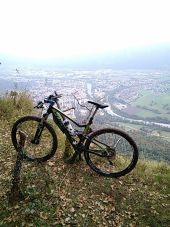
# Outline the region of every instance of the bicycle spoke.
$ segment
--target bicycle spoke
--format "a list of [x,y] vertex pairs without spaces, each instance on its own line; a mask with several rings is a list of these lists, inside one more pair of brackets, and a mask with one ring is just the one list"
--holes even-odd
[[101,134],[100,132],[93,137],[92,138],[89,144],[88,153],[88,157],[90,166],[96,171],[103,174],[107,175],[112,174],[117,174],[127,169],[128,169],[129,172],[129,167],[131,167],[131,163],[133,163],[134,155],[134,148],[123,133],[114,133],[118,131],[114,130],[109,130],[108,133],[106,128],[106,132],[101,130]]
[[27,121],[23,123],[19,125],[18,124],[17,133],[17,140],[19,144],[20,138],[20,132],[24,133],[26,135],[25,142],[24,146],[22,146],[23,153],[27,155],[29,157],[35,157],[39,158],[44,156],[44,155],[48,154],[50,147],[51,149],[52,143],[52,137],[50,140],[50,135],[47,129],[45,127],[42,133],[41,138],[40,144],[35,144],[31,141],[34,139],[37,128],[39,123],[35,121]]

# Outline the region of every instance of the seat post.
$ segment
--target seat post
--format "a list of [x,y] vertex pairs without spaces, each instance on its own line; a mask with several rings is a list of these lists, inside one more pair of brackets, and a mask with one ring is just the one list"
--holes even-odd
[[96,113],[99,108],[97,105],[96,108],[93,113],[89,120],[89,121],[90,126],[93,122],[93,119]]
[[96,113],[99,108],[99,107],[96,106],[96,108],[93,113],[91,117],[94,118],[94,117]]

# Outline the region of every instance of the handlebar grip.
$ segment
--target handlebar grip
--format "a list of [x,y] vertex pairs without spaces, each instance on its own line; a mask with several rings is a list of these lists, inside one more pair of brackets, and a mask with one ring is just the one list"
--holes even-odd
[[43,108],[43,102],[41,101],[39,101],[36,106],[33,107],[38,109],[40,108]]

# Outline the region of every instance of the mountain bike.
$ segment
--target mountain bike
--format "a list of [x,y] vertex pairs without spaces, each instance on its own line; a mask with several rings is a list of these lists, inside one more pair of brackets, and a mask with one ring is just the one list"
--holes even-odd
[[[69,141],[75,151],[72,157],[73,162],[77,157],[81,158],[82,152],[86,161],[90,168],[102,176],[111,177],[120,177],[132,171],[136,165],[138,160],[138,149],[136,144],[132,138],[128,134],[121,130],[114,128],[105,128],[93,131],[91,128],[95,116],[98,110],[107,108],[108,106],[97,102],[89,101],[87,102],[92,105],[92,108],[90,114],[85,124],[80,124],[74,120],[63,111],[61,110],[59,102],[61,96],[55,92],[55,94],[49,96],[35,106],[35,108],[44,110],[41,117],[33,116],[23,116],[14,123],[11,134],[13,144],[17,152],[22,152],[24,160],[42,162],[49,160],[56,152],[58,145],[58,141],[56,133],[52,125],[47,120],[52,113],[52,119]],[[83,130],[74,130],[71,126],[70,122]],[[20,141],[22,136],[22,142]]]

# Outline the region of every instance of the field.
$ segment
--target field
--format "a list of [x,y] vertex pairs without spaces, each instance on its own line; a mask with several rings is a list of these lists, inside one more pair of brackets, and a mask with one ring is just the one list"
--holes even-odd
[[119,126],[124,128],[124,129],[128,131],[131,130],[141,130],[139,129],[143,126],[137,124],[133,124],[129,123],[119,122],[118,124]]
[[160,135],[161,138],[170,142],[170,133],[168,132],[162,131],[161,130]]
[[169,120],[170,120],[170,94],[163,94],[157,95],[149,91],[147,92],[145,92],[141,93],[141,97],[132,103],[130,104],[134,107],[137,107],[137,111],[135,113],[138,117],[142,117],[146,118],[149,117],[149,118],[153,117],[157,117],[166,118]]
[[162,129],[164,128],[158,129],[160,130],[156,130],[153,128],[152,130],[151,126],[144,126],[144,127],[143,129],[143,125],[131,123],[119,122],[117,124],[126,131],[135,130],[145,133],[146,133],[146,137],[148,132],[151,136],[155,136],[162,139],[167,141],[170,142],[170,132],[167,132]]

